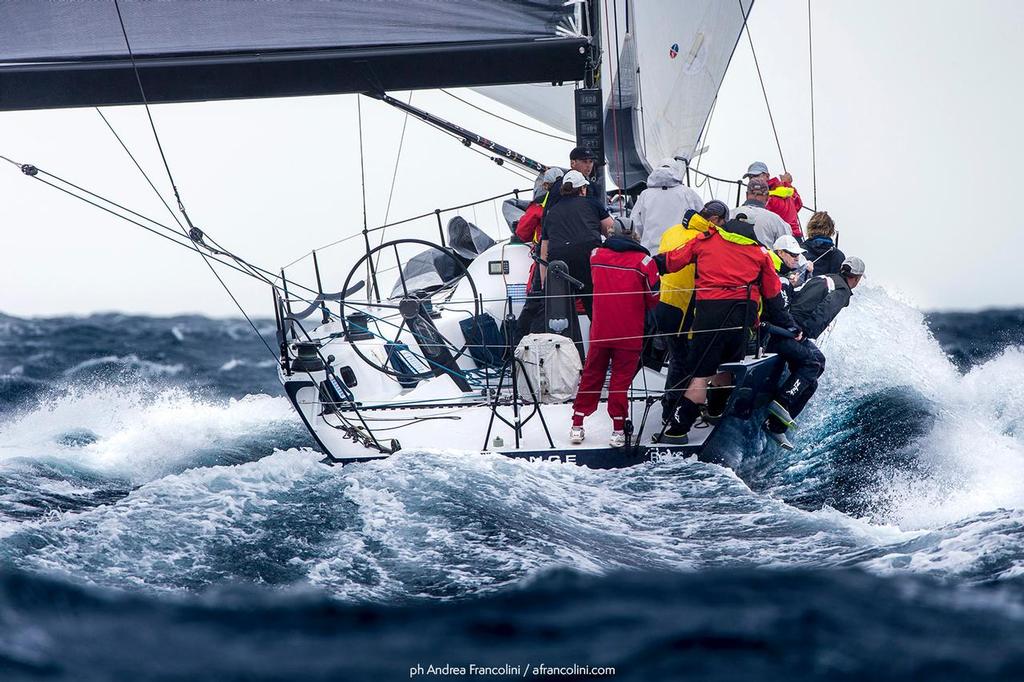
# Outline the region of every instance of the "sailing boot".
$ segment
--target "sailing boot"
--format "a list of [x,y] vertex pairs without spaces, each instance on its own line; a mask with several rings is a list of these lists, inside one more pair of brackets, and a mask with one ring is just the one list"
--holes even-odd
[[774,430],[767,420],[762,427],[766,434],[780,447],[788,451],[794,450],[794,446],[787,436],[785,430],[779,431]]
[[681,445],[688,443],[688,433],[699,415],[700,407],[688,399],[683,397],[675,411],[672,421],[664,431],[659,440],[660,443]]
[[768,405],[767,410],[769,414],[777,419],[787,428],[798,428],[795,420],[790,414],[786,407],[781,404],[778,400],[774,400]]

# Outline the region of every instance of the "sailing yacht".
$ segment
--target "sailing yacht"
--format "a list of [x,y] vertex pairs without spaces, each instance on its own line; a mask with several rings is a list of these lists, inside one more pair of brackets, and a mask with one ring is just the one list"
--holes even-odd
[[[557,160],[538,161],[387,94],[399,90],[466,87],[570,136],[598,157],[594,187],[616,186],[610,208],[624,214],[655,164],[670,157],[688,168],[753,3],[602,0],[454,0],[444,3],[417,0],[371,3],[352,1],[153,3],[137,0],[113,0],[109,3],[15,3],[0,7],[0,110],[24,109],[360,93],[399,108],[503,163],[540,175]],[[401,237],[401,224],[388,225],[390,240],[371,243],[369,226],[349,237],[364,250],[342,283],[324,285],[315,248],[305,261],[272,273],[224,249],[192,224],[174,187],[189,243],[213,268],[217,262],[263,280],[271,290],[277,333],[278,372],[286,395],[329,462],[354,462],[386,457],[400,450],[440,447],[604,468],[703,452],[721,421],[704,419],[684,446],[658,444],[666,368],[643,366],[629,389],[630,416],[626,446],[608,447],[612,422],[599,413],[588,424],[588,444],[568,443],[572,395],[586,347],[587,321],[573,312],[572,280],[558,277],[558,263],[549,264],[557,285],[549,288],[544,333],[518,338],[513,329],[524,304],[534,254],[509,233],[491,237],[456,214],[444,225],[437,210],[438,241]],[[770,399],[782,369],[776,356],[764,353],[752,329],[749,356],[719,368],[733,377],[724,418],[747,419]],[[502,206],[510,229],[527,203],[514,192]],[[303,281],[295,272],[311,265],[316,282]],[[21,170],[33,178],[46,172],[24,163]]]

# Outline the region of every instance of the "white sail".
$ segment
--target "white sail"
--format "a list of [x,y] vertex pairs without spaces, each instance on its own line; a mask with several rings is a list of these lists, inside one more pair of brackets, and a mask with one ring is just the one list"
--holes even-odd
[[[630,186],[644,171],[666,157],[692,157],[754,0],[731,2],[724,0],[645,0],[641,2],[606,0],[602,15],[604,48],[602,72],[608,115],[605,128],[606,152],[611,176],[617,185]],[[561,86],[541,85],[494,86],[475,89],[480,93],[570,135],[574,130],[572,83]]]
[[674,0],[645,0],[635,10],[635,26],[645,150],[647,158],[653,163],[665,157],[680,156],[689,159],[692,155],[721,85],[753,0],[726,2],[719,0],[680,3]]

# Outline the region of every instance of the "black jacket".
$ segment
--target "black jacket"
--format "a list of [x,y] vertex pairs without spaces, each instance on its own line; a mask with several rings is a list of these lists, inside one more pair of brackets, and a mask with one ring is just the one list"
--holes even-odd
[[814,263],[813,275],[838,274],[841,266],[846,257],[843,252],[836,247],[832,239],[828,237],[819,236],[805,240],[803,246],[806,250],[806,258]]
[[843,276],[836,274],[814,276],[796,293],[790,307],[790,313],[807,338],[815,339],[827,328],[843,308],[849,305],[853,293]]
[[609,215],[601,206],[587,197],[579,196],[565,196],[554,206],[546,209],[542,225],[541,241],[548,241],[549,256],[562,255],[568,252],[580,252],[588,255],[591,250],[601,244],[601,221]]

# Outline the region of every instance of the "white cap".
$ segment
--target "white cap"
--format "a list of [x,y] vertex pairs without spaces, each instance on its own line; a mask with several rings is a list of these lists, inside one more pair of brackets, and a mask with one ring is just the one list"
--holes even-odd
[[784,251],[795,254],[801,254],[806,252],[806,250],[802,248],[794,236],[790,235],[784,235],[777,238],[773,245],[773,250],[780,251]]
[[584,176],[579,171],[571,170],[562,177],[563,186],[567,185],[575,189],[583,187],[590,184]]

